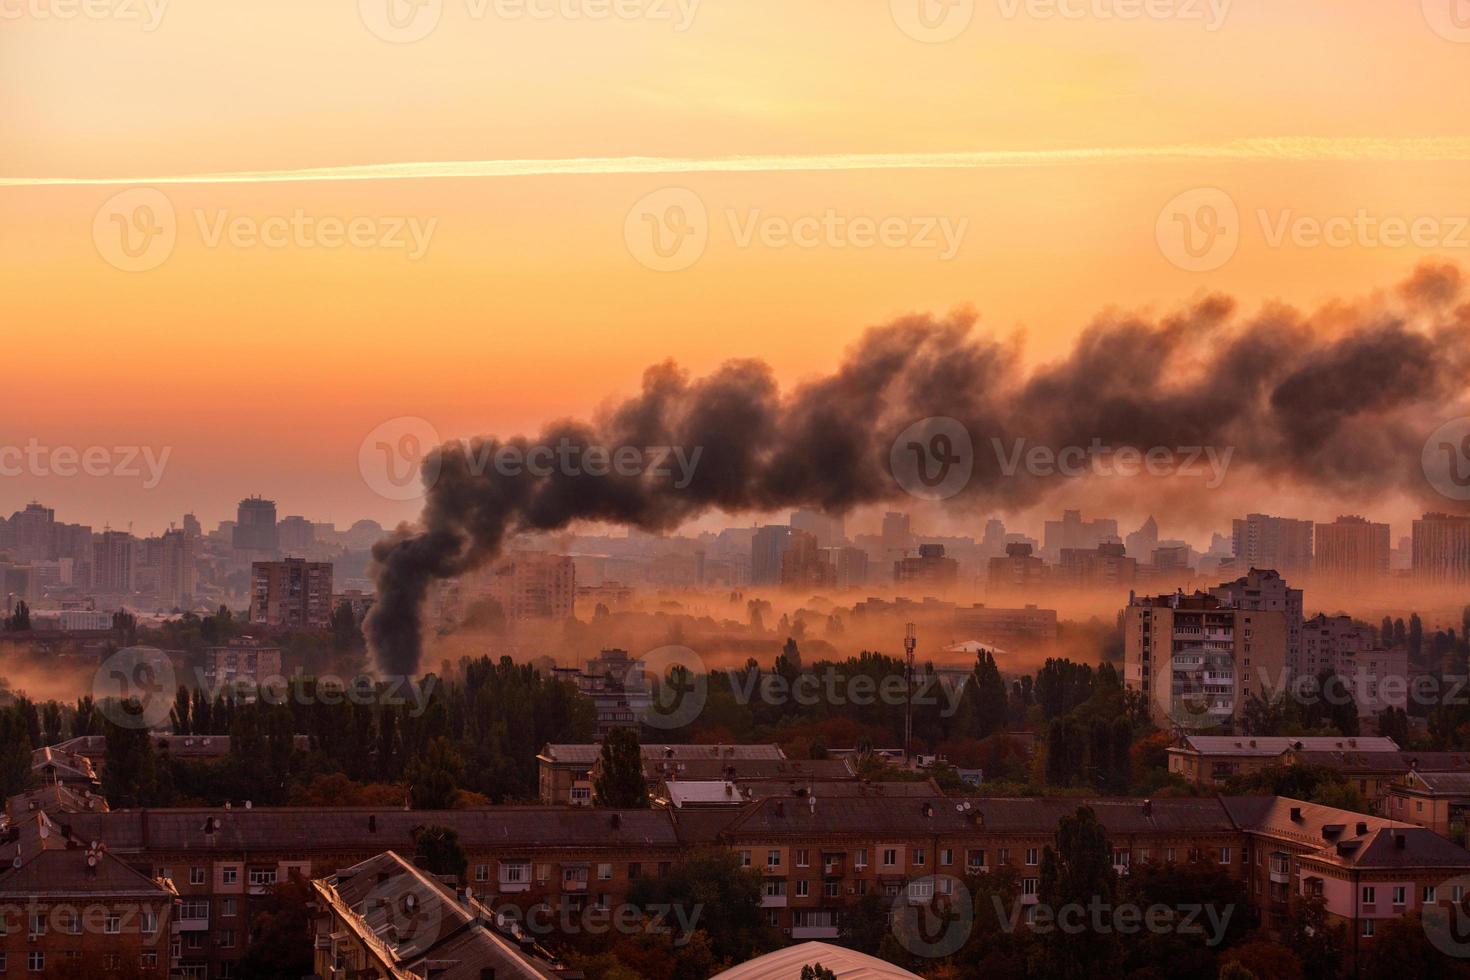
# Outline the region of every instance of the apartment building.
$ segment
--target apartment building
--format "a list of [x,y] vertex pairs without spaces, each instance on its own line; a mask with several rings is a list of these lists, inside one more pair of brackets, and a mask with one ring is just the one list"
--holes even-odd
[[536,620],[566,620],[573,616],[576,593],[575,564],[570,556],[533,551],[519,551],[489,569],[488,577],[480,576],[470,590],[476,594],[486,595],[499,604],[508,622],[518,623]]
[[1274,765],[1288,764],[1291,752],[1349,752],[1379,755],[1397,753],[1400,747],[1389,737],[1308,737],[1226,736],[1186,734],[1167,750],[1168,769],[1195,785],[1204,787],[1221,786],[1234,776],[1247,775]]
[[455,890],[390,850],[310,883],[319,906],[314,949],[315,976],[327,980],[342,980],[367,976],[397,980],[419,980],[428,975],[437,980],[532,980],[567,975],[545,950],[533,943],[496,929],[497,916],[475,898],[472,890]]
[[[1382,810],[1385,816],[1423,827],[1462,844],[1466,842],[1467,830],[1466,816],[1470,813],[1470,761],[1458,753],[1462,763],[1455,767],[1416,764],[1413,769],[1399,773],[1383,792]],[[1451,755],[1446,752],[1433,755]]]
[[895,561],[893,567],[894,582],[898,584],[910,584],[941,588],[954,585],[958,578],[959,565],[957,560],[947,557],[944,544],[919,544],[917,555],[905,557]]
[[1406,708],[1408,701],[1409,670],[1407,649],[1384,649],[1379,646],[1375,628],[1355,622],[1351,617],[1319,615],[1303,623],[1301,669],[1304,675],[1315,677],[1326,671],[1335,674],[1354,698],[1360,717],[1370,718],[1389,707]]
[[681,855],[673,824],[667,812],[598,810],[557,807],[510,807],[432,812],[369,808],[233,808],[142,809],[72,815],[66,818],[78,837],[106,842],[111,853],[141,873],[171,882],[179,897],[176,932],[177,973],[184,978],[234,978],[247,943],[247,931],[261,903],[278,882],[295,875],[304,879],[323,878],[389,850],[413,854],[415,830],[430,824],[454,829],[468,858],[468,883],[487,903],[526,906],[545,901],[564,904],[572,910],[624,901],[632,881],[644,874],[663,874]]
[[1232,553],[1238,567],[1277,569],[1286,574],[1312,570],[1314,522],[1261,514],[1249,514],[1246,518],[1234,520],[1232,524]]
[[1038,589],[1047,583],[1049,568],[1042,558],[1033,554],[1033,546],[1026,543],[1007,543],[1004,557],[991,557],[987,563],[987,589],[993,593],[1023,593]]
[[1286,634],[1286,660],[1288,672],[1293,675],[1299,670],[1301,652],[1304,599],[1303,590],[1290,587],[1280,572],[1268,567],[1251,567],[1245,575],[1209,590],[1211,594],[1233,607],[1250,610],[1281,612],[1285,616]]
[[225,645],[205,648],[203,669],[206,682],[213,687],[218,685],[244,683],[257,687],[269,679],[280,679],[282,675],[282,648],[249,636],[232,637]]
[[1314,525],[1314,552],[1313,563],[1315,580],[1332,585],[1347,586],[1370,584],[1388,575],[1391,549],[1389,524],[1370,522],[1361,516],[1340,516],[1332,524],[1318,523]]
[[326,562],[314,562],[292,557],[277,561],[257,561],[252,564],[250,623],[267,626],[296,629],[327,629],[330,625],[333,594],[333,564]]
[[1426,513],[1412,524],[1412,568],[1415,577],[1428,583],[1461,583],[1470,581],[1470,516],[1441,513]]
[[954,614],[954,632],[961,637],[993,644],[1012,651],[1053,644],[1056,640],[1058,627],[1057,611],[1053,609],[1042,609],[1033,604],[1018,608],[989,607],[983,604],[977,604],[967,608],[957,609]]
[[40,977],[55,975],[164,979],[177,964],[171,949],[176,895],[168,881],[134,869],[92,838],[77,835],[39,808],[7,821],[0,831],[0,845],[11,859],[0,879],[0,909],[5,927],[0,930],[0,975]]
[[[640,747],[646,776],[652,784],[662,778],[703,778],[683,775],[692,763],[699,762],[703,768],[696,770],[706,774],[711,766],[718,775],[731,765],[742,765],[754,762],[786,762],[785,755],[777,745],[702,745],[649,743]],[[601,754],[600,744],[547,744],[537,757],[539,774],[538,780],[540,801],[545,805],[564,804],[586,806],[591,804],[593,775]]]
[[1155,722],[1165,727],[1196,730],[1236,724],[1250,696],[1261,696],[1281,683],[1286,673],[1287,618],[1280,611],[1243,609],[1228,605],[1216,596],[1197,592],[1192,595],[1181,593],[1150,597],[1132,595],[1124,614],[1124,685],[1145,695]]

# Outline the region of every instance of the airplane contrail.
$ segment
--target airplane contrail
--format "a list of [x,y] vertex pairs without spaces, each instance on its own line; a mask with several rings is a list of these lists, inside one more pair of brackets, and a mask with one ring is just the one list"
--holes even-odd
[[1122,162],[1216,161],[1231,162],[1470,162],[1470,137],[1392,138],[1341,138],[1285,137],[1240,139],[1217,143],[1031,150],[994,150],[951,152],[733,156],[729,157],[650,157],[644,156],[379,163],[318,168],[118,177],[0,177],[0,187],[251,184],[389,180],[464,179],[551,176],[654,175],[844,171],[1015,168]]

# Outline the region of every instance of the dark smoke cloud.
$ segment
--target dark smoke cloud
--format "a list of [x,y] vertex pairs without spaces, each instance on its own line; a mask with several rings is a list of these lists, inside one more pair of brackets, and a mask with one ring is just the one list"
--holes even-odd
[[1374,497],[1394,490],[1426,493],[1418,458],[1424,439],[1464,397],[1470,361],[1470,304],[1452,312],[1463,288],[1458,268],[1425,264],[1389,299],[1334,304],[1310,316],[1277,304],[1240,323],[1232,299],[1214,295],[1161,320],[1111,314],[1094,321],[1062,359],[1027,372],[1017,343],[974,330],[974,316],[912,317],[867,331],[835,372],[783,395],[767,365],[751,360],[730,362],[708,377],[694,379],[671,362],[648,368],[639,394],[605,411],[592,423],[564,420],[550,424],[536,439],[510,439],[510,446],[675,446],[703,449],[691,483],[680,489],[669,476],[504,475],[477,463],[506,444],[493,440],[446,444],[425,460],[426,472],[435,472],[420,522],[375,546],[379,594],[367,624],[371,645],[385,674],[411,674],[418,668],[422,605],[433,582],[466,573],[492,560],[517,531],[555,531],[579,520],[669,530],[709,510],[759,513],[805,505],[837,512],[905,496],[889,471],[889,452],[896,435],[919,418],[946,416],[962,420],[976,441],[975,472],[961,500],[1009,510],[1033,505],[1057,488],[1063,477],[1003,473],[990,439],[1048,446],[1210,446],[1235,449],[1233,466],[1307,487]]

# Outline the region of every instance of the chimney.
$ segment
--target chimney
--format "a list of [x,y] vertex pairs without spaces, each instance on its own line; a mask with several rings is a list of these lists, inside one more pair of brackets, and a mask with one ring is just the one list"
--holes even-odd
[[1301,807],[1291,807],[1290,812],[1290,818],[1293,823],[1300,823],[1303,819]]
[[1356,825],[1356,835],[1361,836],[1367,834],[1368,830],[1368,823],[1360,821]]

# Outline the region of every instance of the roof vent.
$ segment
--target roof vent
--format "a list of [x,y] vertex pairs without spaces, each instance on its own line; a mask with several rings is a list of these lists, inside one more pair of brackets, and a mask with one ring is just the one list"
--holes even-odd
[[1143,814],[1146,818],[1152,815],[1152,799],[1145,799],[1142,805]]
[[1356,826],[1356,834],[1360,836],[1367,834],[1368,830],[1368,824],[1365,822],[1359,821]]
[[1291,807],[1290,812],[1290,818],[1292,822],[1302,822],[1303,819],[1301,807]]
[[1393,835],[1395,848],[1401,850],[1406,848],[1406,836],[1403,832],[1398,832]]
[[1324,824],[1321,830],[1322,837],[1326,840],[1334,840],[1341,835],[1345,828],[1344,824]]

